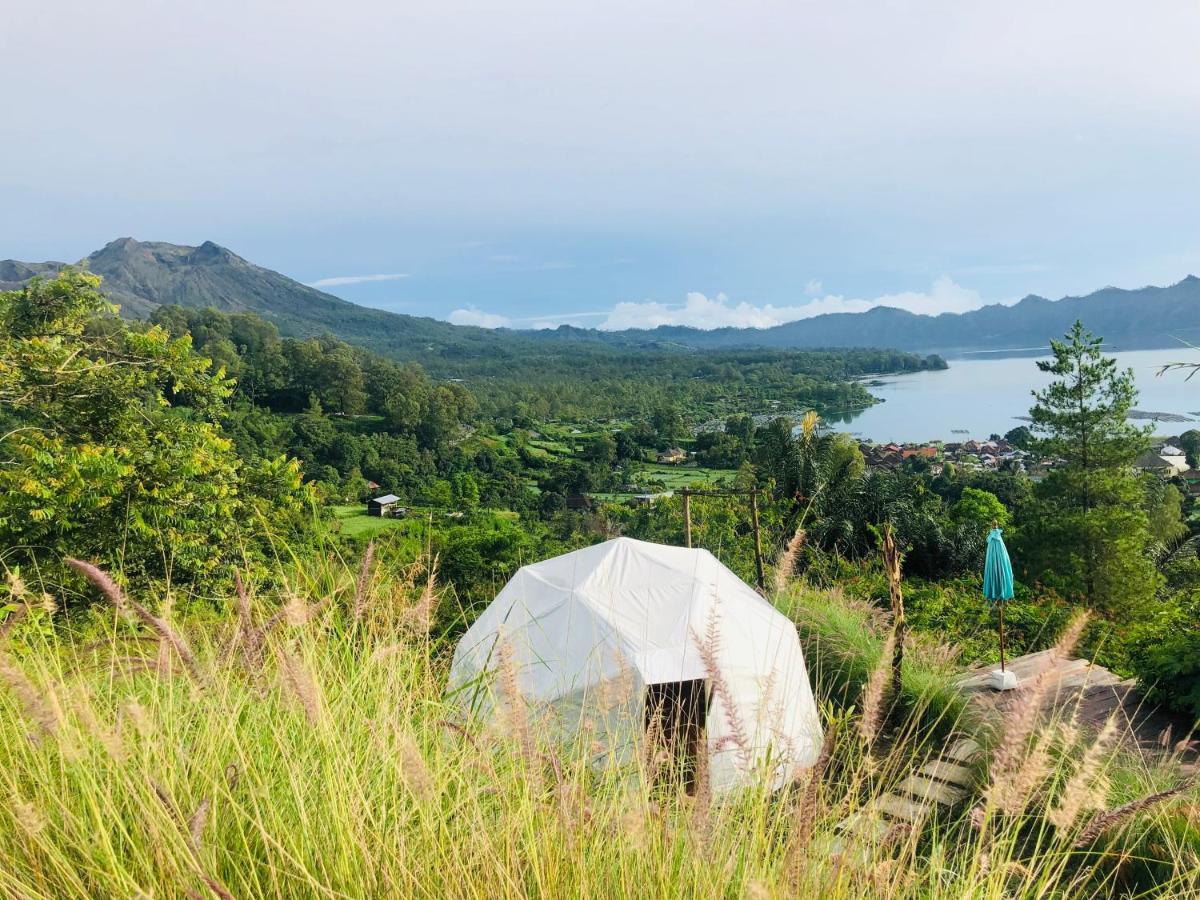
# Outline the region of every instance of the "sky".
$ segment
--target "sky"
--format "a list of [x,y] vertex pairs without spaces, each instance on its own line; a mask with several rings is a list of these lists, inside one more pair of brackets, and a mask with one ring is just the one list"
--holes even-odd
[[517,0],[482,2],[143,0],[43,0],[10,5],[0,32],[5,135],[0,142],[0,258],[77,260],[118,236],[196,244],[210,239],[255,262],[355,302],[462,323],[529,328],[571,324],[600,327],[769,325],[826,312],[891,305],[925,313],[958,312],[1035,293],[1055,298],[1103,287],[1174,283],[1200,267],[1200,3],[1166,0],[772,2]]

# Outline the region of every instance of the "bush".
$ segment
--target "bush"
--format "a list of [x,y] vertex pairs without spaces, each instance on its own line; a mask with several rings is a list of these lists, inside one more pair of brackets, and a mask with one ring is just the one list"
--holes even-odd
[[1164,601],[1148,621],[1134,629],[1130,651],[1130,667],[1147,688],[1148,696],[1170,708],[1200,720],[1200,592]]

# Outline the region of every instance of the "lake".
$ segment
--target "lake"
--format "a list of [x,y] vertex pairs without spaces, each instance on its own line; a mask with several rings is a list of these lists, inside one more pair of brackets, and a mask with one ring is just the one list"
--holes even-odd
[[[869,391],[884,402],[859,412],[826,418],[827,423],[862,438],[882,442],[911,442],[984,438],[995,432],[1001,434],[1020,424],[1032,404],[1031,391],[1045,386],[1052,379],[1035,367],[1036,355],[949,359],[950,369],[884,377],[883,384],[868,384]],[[1159,434],[1177,434],[1192,427],[1200,427],[1200,375],[1188,382],[1185,371],[1156,376],[1159,367],[1170,362],[1200,361],[1200,354],[1183,346],[1178,349],[1114,352],[1120,367],[1133,369],[1139,391],[1136,408],[1147,412],[1174,413],[1195,420],[1197,424],[1161,421],[1153,424]]]

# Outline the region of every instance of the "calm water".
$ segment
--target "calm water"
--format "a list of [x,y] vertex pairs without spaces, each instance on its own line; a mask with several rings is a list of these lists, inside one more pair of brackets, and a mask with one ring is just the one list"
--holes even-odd
[[[837,421],[832,415],[828,421],[840,430],[874,441],[964,440],[969,437],[985,438],[992,433],[1003,433],[1023,422],[1017,416],[1027,415],[1032,402],[1030,392],[1043,386],[1051,379],[1036,368],[1034,357],[1023,357],[951,359],[947,370],[888,377],[885,384],[868,386],[871,393],[886,402]],[[1196,351],[1183,347],[1179,349],[1119,352],[1115,354],[1121,367],[1133,369],[1140,393],[1135,408],[1148,412],[1175,413],[1196,420],[1197,425],[1172,422],[1156,422],[1157,433],[1176,434],[1191,427],[1200,427],[1200,374],[1187,383],[1185,371],[1156,376],[1159,366],[1172,362],[1200,360]]]

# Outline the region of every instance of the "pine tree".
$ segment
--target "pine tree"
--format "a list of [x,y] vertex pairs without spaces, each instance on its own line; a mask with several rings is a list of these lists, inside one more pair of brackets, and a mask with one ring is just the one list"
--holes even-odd
[[1062,340],[1051,341],[1053,359],[1036,363],[1041,370],[1057,377],[1047,388],[1033,393],[1035,402],[1030,412],[1035,451],[1058,463],[1035,489],[1034,499],[1022,516],[1018,545],[1018,566],[1029,576],[1079,598],[1090,607],[1121,619],[1134,616],[1151,601],[1159,581],[1148,551],[1151,537],[1140,484],[1132,465],[1148,446],[1148,432],[1129,423],[1127,416],[1137,397],[1132,371],[1119,371],[1115,359],[1103,355],[1102,341],[1077,322]]

